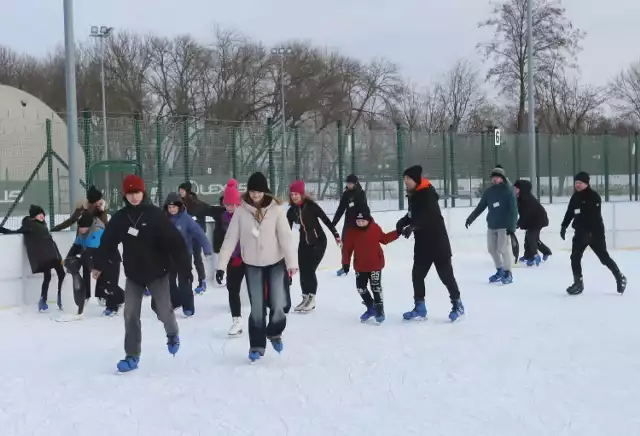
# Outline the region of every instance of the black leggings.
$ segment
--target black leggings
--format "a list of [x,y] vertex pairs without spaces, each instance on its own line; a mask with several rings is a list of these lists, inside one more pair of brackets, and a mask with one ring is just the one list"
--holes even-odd
[[322,239],[319,239],[317,244],[312,246],[305,243],[300,243],[298,250],[298,255],[300,278],[300,283],[303,295],[316,295],[318,286],[316,272],[324,256],[327,245],[326,237]]
[[[46,270],[43,274],[43,281],[41,291],[41,298],[46,301],[48,298],[48,291],[50,283],[52,277],[51,270]],[[62,265],[61,262],[57,262],[52,265],[52,269],[55,269],[56,273],[58,277],[58,296],[60,296],[63,282],[66,274]]]
[[226,284],[228,292],[228,299],[232,317],[241,317],[241,301],[240,294],[242,282],[245,276],[245,265],[234,266],[229,262],[226,273],[227,277]]

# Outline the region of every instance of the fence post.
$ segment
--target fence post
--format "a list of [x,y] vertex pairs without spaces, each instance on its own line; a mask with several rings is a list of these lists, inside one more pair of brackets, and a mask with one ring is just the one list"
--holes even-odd
[[484,192],[485,188],[485,172],[486,150],[486,138],[484,129],[482,129],[481,132],[481,159],[480,164],[481,176],[481,180],[482,192]]
[[577,152],[576,139],[575,132],[573,132],[572,135],[572,175],[578,174],[577,173]]
[[237,147],[236,127],[231,125],[230,130],[230,142],[231,162],[231,166],[232,178],[237,179],[238,168]]
[[183,159],[184,181],[190,181],[189,160],[189,135],[188,116],[185,115],[183,119]]
[[549,193],[549,199],[551,205],[553,202],[553,189],[552,166],[552,135],[548,134],[547,148],[548,154],[548,171]]
[[635,201],[638,201],[639,197],[639,161],[638,157],[639,151],[639,147],[640,145],[638,141],[639,139],[639,135],[638,131],[635,131],[634,135],[634,139],[635,155],[634,153],[635,178],[634,182],[635,188]]
[[455,170],[455,162],[454,155],[455,157],[454,142],[454,126],[450,124],[449,129],[449,156],[450,174],[450,178],[451,204],[454,208],[456,203],[457,187],[457,176]]
[[158,182],[157,191],[157,195],[158,203],[162,205],[163,197],[163,173],[162,150],[162,133],[160,123],[158,119],[156,122],[156,151],[157,173]]
[[442,155],[443,163],[442,161],[443,169],[443,174],[442,181],[445,200],[444,199],[445,208],[448,207],[449,192],[449,188],[448,184],[449,180],[448,172],[447,157],[447,146],[446,133],[444,130],[442,133]]
[[338,178],[339,180],[338,185],[339,187],[341,182],[342,184],[345,177],[344,174],[344,151],[342,121],[337,119],[337,132],[338,138],[337,142],[338,152]]
[[301,173],[301,168],[300,145],[300,128],[297,124],[293,127],[294,135],[294,171],[296,180],[302,180]]
[[49,208],[48,212],[49,216],[49,225],[52,229],[55,225],[54,195],[53,180],[53,158],[52,135],[52,124],[50,119],[46,119],[46,130],[47,152],[47,164],[48,168],[47,172],[48,176],[48,186]]
[[270,189],[275,192],[275,186],[276,182],[275,177],[274,147],[273,134],[273,120],[270,116],[267,120],[267,135],[268,157],[268,170]]
[[397,169],[398,191],[398,202],[399,210],[404,210],[404,183],[403,179],[404,165],[404,141],[402,128],[399,122],[396,125],[397,159]]
[[574,176],[579,171],[581,171],[582,165],[582,135],[578,135],[577,156],[577,170],[578,171],[574,172]]
[[91,115],[89,110],[85,109],[83,112],[83,126],[84,136],[83,140],[84,144],[85,164],[85,180],[90,184],[89,177],[89,171],[91,163],[92,158],[91,154],[90,141]]
[[604,175],[605,202],[609,202],[609,138],[608,131],[605,130],[604,135],[603,141]]
[[520,158],[520,134],[516,132],[515,139],[515,152],[516,180],[520,179],[520,166],[519,162]]
[[632,136],[630,132],[628,135],[628,169],[629,177],[628,175],[629,183],[629,201],[633,201],[633,181],[632,177],[633,167],[633,152],[632,145],[633,147]]
[[355,127],[351,127],[350,138],[351,136],[351,173],[355,175],[357,170],[356,169],[356,154],[355,139],[356,141]]
[[141,116],[140,112],[135,114],[134,125],[135,143],[136,159],[139,166],[139,170],[140,172],[139,176],[144,179],[143,163],[141,147],[142,145],[140,121],[141,120]]
[[[539,135],[539,128],[537,125],[535,128],[535,147],[536,145],[535,151],[536,169],[540,168],[540,158]],[[540,171],[538,170],[536,176],[536,185],[537,189],[536,196],[539,200],[541,197],[540,174]]]

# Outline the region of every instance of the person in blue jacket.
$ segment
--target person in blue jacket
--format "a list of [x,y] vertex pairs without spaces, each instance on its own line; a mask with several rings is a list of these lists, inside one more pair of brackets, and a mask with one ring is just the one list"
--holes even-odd
[[488,279],[492,283],[500,282],[504,284],[509,284],[513,282],[511,268],[514,260],[509,236],[515,233],[518,214],[517,203],[514,190],[508,181],[504,169],[501,167],[497,167],[492,170],[491,175],[493,185],[484,192],[480,202],[466,220],[465,227],[468,228],[483,211],[488,208],[487,221],[487,248],[494,262],[497,272]]
[[[183,202],[178,193],[172,193],[168,194],[164,204],[164,208],[170,221],[179,231],[185,241],[189,255],[193,258],[194,243],[203,249],[206,258],[210,263],[213,252],[213,248],[204,231],[193,218],[189,215]],[[192,317],[195,313],[194,297],[191,282],[187,282],[179,277],[177,269],[172,268],[169,275],[171,296],[172,303],[174,308],[182,307],[185,317]]]

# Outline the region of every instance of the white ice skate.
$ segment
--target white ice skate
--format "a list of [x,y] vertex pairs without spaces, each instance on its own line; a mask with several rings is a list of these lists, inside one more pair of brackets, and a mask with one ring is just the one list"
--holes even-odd
[[243,331],[242,324],[242,318],[240,317],[233,317],[233,322],[228,334],[231,337],[237,337],[241,335],[242,335]]
[[305,304],[301,309],[300,312],[303,313],[308,313],[314,310],[316,306],[316,296],[314,295],[309,295]]
[[309,295],[307,295],[303,294],[301,303],[294,308],[294,312],[301,312],[307,303],[309,299]]

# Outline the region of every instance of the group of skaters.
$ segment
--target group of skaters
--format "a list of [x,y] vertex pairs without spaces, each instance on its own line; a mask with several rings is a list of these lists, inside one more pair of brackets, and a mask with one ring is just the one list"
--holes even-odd
[[[435,188],[423,174],[421,166],[411,166],[403,173],[408,202],[408,213],[397,222],[395,229],[386,233],[372,218],[365,192],[355,175],[349,175],[337,210],[332,221],[307,192],[303,181],[294,181],[289,188],[289,208],[285,212],[284,202],[272,194],[265,175],[257,171],[249,177],[245,193],[239,193],[237,180],[229,180],[218,205],[210,205],[197,198],[189,182],[180,185],[177,193],[169,193],[162,208],[154,206],[148,198],[144,181],[136,175],[128,175],[123,182],[124,207],[107,219],[107,206],[99,190],[90,186],[86,201],[79,205],[69,219],[51,230],[55,231],[77,223],[77,237],[64,260],[46,227],[44,209],[33,205],[18,231],[0,230],[4,233],[22,233],[33,272],[45,274],[38,310],[47,310],[47,294],[53,268],[58,275],[58,307],[62,309],[60,293],[65,274],[62,264],[74,277],[74,299],[81,315],[86,300],[90,298],[90,275],[97,280],[95,296],[105,303],[105,316],[115,315],[124,305],[125,335],[125,357],[116,365],[121,373],[137,369],[141,350],[141,306],[145,294],[151,296],[151,307],[165,327],[168,351],[175,356],[181,346],[175,312],[180,307],[187,318],[195,314],[194,295],[206,291],[205,261],[212,262],[212,254],[218,253],[214,279],[221,286],[226,278],[232,322],[229,336],[240,336],[243,331],[240,292],[243,279],[246,283],[251,308],[248,321],[250,346],[248,357],[253,363],[264,356],[268,341],[277,353],[283,350],[282,334],[292,305],[290,291],[293,276],[299,272],[302,301],[293,308],[295,312],[308,313],[315,309],[318,284],[316,273],[326,251],[328,240],[321,223],[327,228],[342,252],[342,266],[337,275],[348,275],[353,260],[356,288],[366,309],[359,318],[363,323],[372,320],[379,324],[385,321],[382,275],[385,263],[382,247],[402,237],[414,237],[413,282],[413,308],[402,315],[405,320],[426,320],[425,279],[433,265],[451,300],[449,318],[453,323],[466,313],[452,266],[452,249]],[[508,285],[513,282],[512,264],[519,260],[531,267],[549,259],[551,252],[540,240],[540,232],[549,222],[545,209],[532,194],[530,182],[522,179],[510,184],[503,168],[499,166],[491,171],[492,183],[466,221],[466,228],[487,208],[487,248],[497,269],[488,282]],[[581,172],[574,177],[575,189],[561,227],[562,239],[573,220],[574,235],[571,259],[574,281],[566,291],[574,296],[584,290],[580,260],[586,248],[591,247],[600,260],[614,274],[620,295],[625,291],[626,279],[607,252],[600,196],[590,187],[588,174]],[[514,259],[511,241],[517,228],[525,230],[524,257]],[[205,232],[206,216],[215,221],[213,245],[208,239]],[[118,286],[121,263],[126,277],[125,290]],[[342,234],[335,228],[344,214],[345,218]],[[195,289],[192,271],[194,264],[198,275]],[[293,230],[299,232],[297,251]]]

